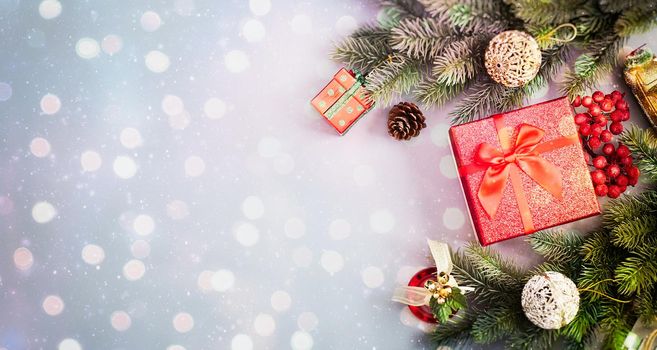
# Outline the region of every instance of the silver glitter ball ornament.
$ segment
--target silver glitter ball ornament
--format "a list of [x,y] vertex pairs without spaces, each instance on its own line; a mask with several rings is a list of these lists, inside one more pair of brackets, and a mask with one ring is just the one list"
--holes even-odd
[[579,308],[579,292],[575,284],[572,280],[560,273],[548,271],[532,277],[523,288],[521,301],[523,310],[528,319],[537,326],[544,329],[558,329],[570,323],[575,317]]

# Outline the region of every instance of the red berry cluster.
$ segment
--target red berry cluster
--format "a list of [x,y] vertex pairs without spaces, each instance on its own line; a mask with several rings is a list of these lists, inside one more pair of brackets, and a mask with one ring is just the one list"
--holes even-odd
[[624,129],[622,123],[630,118],[628,105],[623,94],[616,90],[606,95],[600,91],[595,91],[592,96],[576,97],[572,104],[574,108],[583,107],[588,110],[575,115],[575,122],[579,127],[579,133],[584,146],[586,159],[595,170],[591,171],[591,177],[595,187],[595,191],[598,196],[607,196],[611,198],[617,198],[629,187],[637,184],[640,173],[639,169],[634,165],[630,150],[627,146],[619,142],[617,146],[611,143],[613,136],[622,133]]

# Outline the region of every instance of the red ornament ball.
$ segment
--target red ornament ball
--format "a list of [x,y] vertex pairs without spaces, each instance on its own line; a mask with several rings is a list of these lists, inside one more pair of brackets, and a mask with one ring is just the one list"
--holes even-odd
[[603,146],[602,151],[605,155],[612,155],[615,151],[614,145],[610,143],[607,143]]
[[[603,130],[600,135],[600,138],[602,142],[609,142],[612,140],[613,136],[613,134],[608,130]],[[604,153],[604,150],[603,151]]]
[[577,95],[573,101],[572,103],[573,107],[579,107],[581,104],[581,96],[579,95]]
[[620,110],[624,110],[625,111],[629,109],[628,106],[627,102],[621,99],[617,101],[615,105],[616,109]]

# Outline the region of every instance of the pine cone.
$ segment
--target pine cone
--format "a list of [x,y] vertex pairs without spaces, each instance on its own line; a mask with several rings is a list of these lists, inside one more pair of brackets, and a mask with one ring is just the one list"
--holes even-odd
[[388,120],[388,131],[391,136],[398,140],[408,140],[419,135],[421,129],[426,128],[425,118],[421,111],[415,104],[407,102],[403,102],[396,105],[390,110]]

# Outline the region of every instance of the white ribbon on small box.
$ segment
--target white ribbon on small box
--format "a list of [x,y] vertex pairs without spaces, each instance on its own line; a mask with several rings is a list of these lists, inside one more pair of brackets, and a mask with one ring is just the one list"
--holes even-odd
[[[458,286],[457,282],[451,274],[453,267],[449,246],[445,243],[431,240],[427,240],[432,256],[435,262],[438,273],[443,272],[448,274],[449,278],[446,284],[453,288]],[[427,287],[400,286],[396,288],[393,295],[392,300],[401,303],[412,306],[418,306],[429,305],[433,293]],[[472,287],[458,287],[463,293],[474,290]]]

